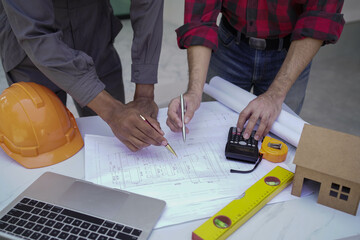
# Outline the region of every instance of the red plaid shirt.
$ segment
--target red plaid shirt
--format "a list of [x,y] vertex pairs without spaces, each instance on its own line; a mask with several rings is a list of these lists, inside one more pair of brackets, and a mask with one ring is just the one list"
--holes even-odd
[[185,6],[184,25],[177,29],[178,44],[180,48],[186,48],[193,45],[201,45],[216,50],[218,42],[217,34],[218,26],[215,24],[220,11],[234,28],[250,37],[269,39],[281,38],[292,33],[292,41],[309,37],[322,40],[326,43],[335,43],[340,36],[345,22],[341,13],[340,14],[343,4],[343,0],[185,0]]

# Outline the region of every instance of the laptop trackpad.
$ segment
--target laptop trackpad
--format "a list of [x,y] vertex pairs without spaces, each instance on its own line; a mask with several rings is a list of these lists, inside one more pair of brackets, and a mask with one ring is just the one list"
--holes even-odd
[[110,189],[105,188],[97,185],[86,183],[79,181],[75,181],[64,194],[60,199],[60,204],[67,207],[87,213],[91,213],[98,216],[114,217],[115,219],[119,214],[120,210],[123,206],[129,194]]

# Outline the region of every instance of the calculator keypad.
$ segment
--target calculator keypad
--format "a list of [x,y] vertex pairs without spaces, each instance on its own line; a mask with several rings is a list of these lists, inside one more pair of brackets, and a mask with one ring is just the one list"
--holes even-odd
[[252,131],[251,135],[248,139],[244,139],[243,135],[243,131],[239,132],[238,132],[236,127],[231,127],[229,130],[228,136],[228,140],[225,149],[225,155],[227,159],[242,161],[253,163],[257,162],[259,156],[258,141],[254,139],[254,134],[255,136],[256,130]]
[[243,131],[239,132],[238,132],[236,127],[232,127],[231,132],[232,130],[232,134],[231,138],[230,143],[234,144],[238,144],[244,146],[252,147],[256,147],[258,145],[258,141],[254,139],[254,137],[256,130],[252,131],[251,135],[246,141],[243,137]]

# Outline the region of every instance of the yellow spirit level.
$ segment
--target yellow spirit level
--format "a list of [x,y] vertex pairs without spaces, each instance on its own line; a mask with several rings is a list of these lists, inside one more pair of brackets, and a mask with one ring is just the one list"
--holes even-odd
[[261,179],[245,191],[239,198],[232,201],[226,206],[195,230],[192,234],[192,240],[221,240],[225,239],[233,233],[238,228],[254,215],[258,211],[264,206],[274,197],[290,184],[294,175],[293,173],[279,166],[277,166]]

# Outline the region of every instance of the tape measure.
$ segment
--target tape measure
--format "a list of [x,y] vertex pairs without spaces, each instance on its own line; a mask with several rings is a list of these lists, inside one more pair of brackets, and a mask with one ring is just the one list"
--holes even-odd
[[288,148],[286,144],[281,141],[274,138],[268,137],[270,136],[265,136],[262,142],[261,148],[259,152],[263,154],[263,159],[265,159],[271,162],[280,163],[278,162],[283,162],[286,158],[288,150]]
[[290,184],[294,175],[293,173],[277,165],[275,168],[249,188],[237,199],[233,200],[226,206],[195,230],[192,234],[192,240],[221,240],[225,239],[233,233],[238,228],[254,215],[258,211],[275,196]]

